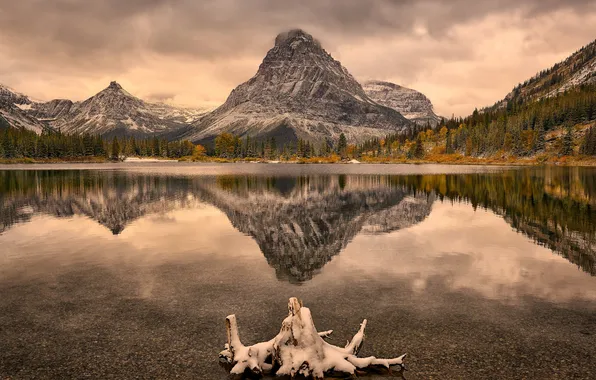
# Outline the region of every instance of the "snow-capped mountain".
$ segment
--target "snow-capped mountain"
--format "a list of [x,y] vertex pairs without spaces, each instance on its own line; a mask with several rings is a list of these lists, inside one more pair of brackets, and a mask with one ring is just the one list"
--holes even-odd
[[274,46],[267,54],[254,77],[233,90],[224,104],[194,124],[194,128],[186,133],[185,137],[197,142],[208,142],[223,131],[242,136],[249,135],[257,139],[274,136],[280,142],[294,141],[299,138],[315,142],[338,139],[342,131],[350,142],[357,142],[373,137],[383,137],[389,133],[402,131],[412,124],[398,112],[378,104],[369,98],[361,86],[339,62],[332,58],[312,36],[301,30],[294,30],[277,35]]
[[425,125],[429,123],[433,126],[440,122],[440,117],[434,113],[431,101],[423,94],[415,90],[392,83],[383,81],[375,81],[368,81],[363,84],[363,88],[369,97],[378,103],[396,110],[406,118],[420,125]]
[[180,108],[164,104],[149,103],[132,95],[125,90],[116,82],[111,82],[109,86],[92,97],[82,102],[73,102],[69,100],[58,99],[43,103],[33,103],[29,112],[38,119],[46,121],[53,127],[67,133],[87,133],[91,134],[146,137],[153,135],[163,135],[184,128],[202,114],[201,110]]
[[17,92],[6,86],[0,84],[0,117],[2,118],[12,127],[28,129],[37,133],[41,133],[45,125],[34,117],[28,115],[26,111],[30,109],[33,103],[27,96]]

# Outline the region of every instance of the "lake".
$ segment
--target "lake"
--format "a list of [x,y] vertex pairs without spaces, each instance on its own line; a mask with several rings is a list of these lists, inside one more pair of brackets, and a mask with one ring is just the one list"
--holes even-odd
[[596,371],[596,170],[592,168],[522,168],[419,165],[161,164],[6,166],[0,168],[0,379],[156,379],[228,379],[216,356],[226,341],[224,317],[235,312],[244,344],[271,339],[279,330],[289,297],[299,296],[311,310],[318,330],[334,329],[330,342],[339,346],[353,335],[364,317],[369,320],[362,355],[393,357],[408,352],[406,379],[451,378],[594,378]]

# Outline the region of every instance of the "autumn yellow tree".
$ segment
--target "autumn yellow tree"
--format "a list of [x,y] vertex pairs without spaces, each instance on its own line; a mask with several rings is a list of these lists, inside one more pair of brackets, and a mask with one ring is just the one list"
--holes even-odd
[[357,148],[357,146],[353,144],[349,144],[346,149],[346,153],[349,158],[354,158],[356,154]]
[[400,147],[399,141],[395,140],[397,141],[392,142],[391,147],[392,154],[394,158],[395,157],[398,156]]
[[466,140],[465,151],[465,155],[467,156],[471,156],[472,154],[473,145],[472,144],[472,140],[469,136]]
[[432,129],[428,129],[426,132],[425,140],[430,142],[433,141],[434,141],[434,131]]
[[442,140],[446,138],[448,131],[447,127],[445,126],[444,126],[440,129],[439,134],[439,135],[441,139]]
[[195,161],[199,161],[204,159],[206,155],[206,151],[205,147],[199,144],[197,145],[196,145],[193,151],[192,160]]

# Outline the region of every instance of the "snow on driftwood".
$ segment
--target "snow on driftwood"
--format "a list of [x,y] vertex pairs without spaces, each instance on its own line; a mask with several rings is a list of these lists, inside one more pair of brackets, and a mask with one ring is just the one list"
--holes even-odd
[[329,336],[333,331],[317,332],[309,309],[303,306],[301,301],[296,298],[290,298],[288,303],[289,315],[284,319],[280,332],[273,339],[250,346],[244,346],[240,339],[235,315],[229,315],[226,319],[227,337],[228,341],[220,355],[220,360],[231,366],[230,373],[234,375],[251,374],[259,375],[268,374],[281,376],[286,375],[293,376],[300,375],[311,378],[321,379],[326,375],[354,375],[356,371],[374,368],[385,368],[390,370],[392,366],[397,366],[400,370],[404,368],[403,360],[405,355],[390,359],[381,359],[374,357],[359,358],[357,355],[364,341],[364,333],[367,321],[363,321],[358,332],[345,347],[340,347],[329,344],[323,339]]

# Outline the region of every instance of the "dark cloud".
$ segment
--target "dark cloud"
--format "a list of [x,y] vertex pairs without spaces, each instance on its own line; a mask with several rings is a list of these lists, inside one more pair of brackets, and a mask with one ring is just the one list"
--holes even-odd
[[99,65],[125,65],[123,57],[147,50],[163,54],[177,54],[217,59],[234,54],[249,54],[257,48],[264,50],[270,46],[276,33],[294,27],[317,30],[320,39],[358,39],[376,36],[410,33],[415,22],[421,20],[425,22],[431,35],[440,39],[446,38],[446,31],[458,24],[496,13],[516,10],[530,17],[564,8],[580,12],[594,8],[594,2],[582,0],[561,1],[557,0],[536,0],[524,1],[514,0],[492,1],[457,0],[446,1],[380,0],[363,1],[359,0],[317,0],[303,1],[271,0],[202,0],[107,0],[97,1],[75,0],[21,0],[3,2],[0,18],[0,30],[3,38],[19,46],[19,50],[40,53],[50,59],[55,57],[61,60],[66,56],[75,61],[85,61],[90,58],[97,59]]
[[[302,0],[105,0],[99,1],[77,0],[3,0],[0,5],[0,54],[6,58],[0,65],[0,82],[10,80],[17,84],[26,82],[14,76],[35,72],[43,79],[57,81],[59,77],[98,81],[106,77],[126,76],[138,69],[157,68],[155,61],[164,57],[182,62],[187,70],[194,61],[197,71],[211,70],[210,74],[189,72],[185,75],[222,75],[217,81],[224,83],[227,91],[231,78],[249,78],[279,32],[294,28],[301,28],[313,34],[325,48],[359,76],[380,75],[414,83],[438,65],[459,60],[472,61],[478,54],[478,47],[464,43],[458,28],[501,15],[505,23],[509,17],[517,20],[516,27],[559,12],[572,14],[579,19],[596,13],[596,3],[591,0],[489,0],[421,0]],[[525,35],[527,51],[544,52],[546,48],[565,52],[578,47],[563,38],[548,39],[533,32]],[[362,52],[359,60],[344,62],[343,57],[353,57],[352,51],[370,45],[372,40],[380,47],[374,57]],[[400,39],[416,41],[418,45],[400,55],[399,46],[388,44]],[[584,34],[594,36],[594,27],[587,25],[580,37],[585,39]],[[566,25],[563,34],[578,34],[575,26]],[[145,88],[140,91],[149,95],[157,89]],[[162,70],[171,70],[171,64]],[[164,77],[159,84],[167,83]],[[503,32],[509,27],[503,24]],[[226,98],[218,93],[217,98]]]

